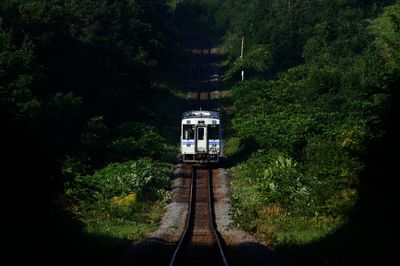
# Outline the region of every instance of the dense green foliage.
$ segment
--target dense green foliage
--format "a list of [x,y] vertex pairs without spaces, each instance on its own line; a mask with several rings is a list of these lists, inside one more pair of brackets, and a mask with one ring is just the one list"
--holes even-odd
[[[128,237],[132,240],[137,240],[144,236],[156,227],[162,213],[162,203],[168,202],[170,197],[169,189],[170,179],[169,180],[171,170],[169,166],[153,162],[147,159],[143,159],[135,161],[129,161],[122,163],[113,163],[97,171],[92,175],[77,177],[72,184],[69,185],[66,191],[66,198],[69,202],[68,206],[72,209],[87,226],[89,232],[94,231],[98,234],[112,235],[116,237]],[[100,229],[106,225],[113,228],[113,226],[121,229],[107,230]],[[139,225],[140,234],[135,233],[135,225]],[[160,201],[156,204],[148,204],[155,201]],[[122,233],[127,230],[127,234]]]
[[[232,125],[234,134],[228,142],[227,154],[233,164],[238,163],[230,171],[232,175],[232,213],[237,224],[275,247],[310,242],[325,237],[347,221],[357,204],[363,201],[360,197],[361,174],[365,175],[369,147],[386,136],[387,114],[397,101],[396,83],[399,77],[399,3],[391,1],[316,1],[312,0],[300,1],[205,1],[183,1],[182,8],[203,10],[202,16],[198,16],[196,21],[210,28],[216,34],[222,30],[226,31],[222,41],[227,66],[225,77],[228,82],[240,80],[240,71],[245,71],[245,81],[233,87],[233,97],[234,111]],[[245,42],[243,59],[239,58],[242,36]]]
[[[386,219],[393,211],[392,197],[398,187],[390,178],[397,177],[394,168],[398,150],[397,112],[399,107],[400,53],[400,2],[390,0],[249,0],[225,1],[205,0],[1,0],[0,5],[0,144],[7,157],[2,163],[6,202],[11,207],[5,217],[12,217],[13,240],[33,239],[36,244],[26,256],[43,265],[113,265],[112,258],[125,250],[131,240],[139,240],[155,228],[169,195],[167,190],[170,165],[155,160],[172,161],[182,106],[177,91],[171,88],[172,75],[179,75],[180,43],[174,30],[179,29],[182,35],[205,34],[220,41],[224,56],[226,84],[236,83],[232,90],[233,111],[223,110],[230,135],[225,149],[232,178],[232,214],[236,224],[270,245],[296,265],[391,265],[393,248],[392,225]],[[243,59],[239,58],[242,36],[245,42]],[[241,70],[245,70],[245,82],[238,83]]]
[[[173,46],[167,44],[172,36],[165,26],[168,22],[167,6],[161,2],[129,1],[15,1],[1,2],[1,19],[2,113],[11,133],[15,127],[22,127],[28,136],[38,135],[45,140],[43,144],[59,158],[65,154],[87,158],[96,166],[104,164],[109,158],[103,158],[104,154],[97,151],[108,149],[119,149],[129,137],[142,139],[141,142],[154,138],[157,143],[163,141],[152,128],[142,128],[141,124],[134,125],[129,123],[140,121],[155,121],[155,111],[148,111],[152,108],[148,99],[157,95],[158,70],[163,68],[174,53]],[[136,143],[137,149],[146,154],[140,143]],[[81,153],[84,145],[86,152],[82,157]]]
[[[179,118],[181,111],[173,77],[180,67],[178,62],[182,56],[180,41],[170,29],[172,14],[166,1],[124,0],[117,1],[99,0],[1,0],[0,5],[0,116],[3,126],[0,134],[2,152],[8,156],[2,163],[3,174],[7,180],[7,202],[12,207],[9,216],[15,218],[12,223],[25,238],[40,239],[37,249],[61,258],[70,252],[82,253],[96,262],[93,252],[102,253],[102,249],[114,252],[105,245],[98,250],[82,251],[89,249],[91,240],[81,241],[81,231],[92,223],[107,223],[101,234],[95,229],[97,237],[113,237],[113,228],[126,232],[115,236],[120,242],[109,240],[116,246],[126,245],[122,238],[136,239],[145,235],[139,232],[135,235],[132,225],[124,228],[128,218],[139,228],[154,229],[168,195],[165,191],[168,182],[165,167],[149,160],[144,162],[141,157],[173,162],[175,155],[175,145]],[[120,211],[119,221],[110,219],[107,207],[111,197],[123,197],[130,195],[138,196],[130,211]],[[152,220],[142,216],[153,209],[156,214],[150,227],[145,224]],[[55,252],[53,242],[68,246],[64,252]],[[130,170],[137,178],[128,181],[126,174]],[[131,191],[121,188],[129,185],[133,182],[137,185]],[[23,225],[27,218],[33,220],[29,228]],[[72,255],[64,264],[76,264]],[[98,259],[102,263],[108,263],[101,258],[107,256],[105,251]],[[119,187],[113,178],[121,178]],[[65,184],[69,185],[65,196]],[[80,246],[71,243],[85,243]],[[87,240],[91,234],[85,234]],[[166,124],[177,125],[165,127]]]
[[91,203],[96,204],[100,204],[105,201],[109,201],[115,197],[125,196],[134,193],[137,200],[158,199],[164,195],[169,186],[169,176],[170,170],[167,165],[162,165],[147,159],[142,159],[135,161],[129,161],[122,163],[116,163],[110,164],[104,168],[96,171],[93,175],[81,176],[75,179],[76,185],[70,187],[67,194],[75,198],[78,202],[91,197]]

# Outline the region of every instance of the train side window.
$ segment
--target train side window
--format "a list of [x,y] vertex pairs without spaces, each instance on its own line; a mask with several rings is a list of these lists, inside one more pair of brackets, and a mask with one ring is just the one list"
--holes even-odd
[[204,129],[205,128],[202,127],[198,128],[198,140],[204,140]]
[[212,139],[214,140],[219,139],[219,126],[217,125],[209,125],[208,128],[208,139]]
[[184,130],[183,139],[189,140],[187,139],[194,139],[194,126],[192,125],[183,125],[183,132]]

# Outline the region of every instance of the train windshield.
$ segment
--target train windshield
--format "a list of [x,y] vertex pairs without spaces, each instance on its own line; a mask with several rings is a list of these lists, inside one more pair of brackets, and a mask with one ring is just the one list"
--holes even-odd
[[190,139],[194,139],[194,125],[184,125],[183,128],[183,139],[187,139],[186,140]]
[[198,128],[198,140],[204,140],[204,129],[205,128],[202,127]]
[[219,126],[217,125],[209,125],[208,128],[208,139],[215,139],[213,140],[219,139]]

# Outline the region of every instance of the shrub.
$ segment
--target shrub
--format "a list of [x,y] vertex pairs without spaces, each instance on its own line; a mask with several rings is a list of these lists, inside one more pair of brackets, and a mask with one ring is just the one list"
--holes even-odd
[[[340,143],[319,140],[318,144],[309,144],[309,149],[316,148],[311,153],[316,157],[311,157],[300,163],[285,153],[275,150],[267,152],[261,151],[253,153],[250,159],[230,169],[230,173],[233,177],[231,183],[232,214],[237,224],[245,230],[253,232],[264,232],[269,240],[277,238],[277,234],[270,230],[263,230],[269,226],[278,227],[282,230],[295,221],[317,221],[313,226],[322,227],[321,221],[325,221],[329,228],[340,223],[340,219],[336,221],[336,217],[344,217],[354,205],[357,199],[357,192],[352,180],[358,172],[360,163],[348,156],[346,152],[341,148]],[[331,151],[337,152],[334,156]]]
[[112,213],[129,213],[129,209],[134,209],[133,207],[140,207],[140,202],[153,201],[167,201],[169,198],[169,181],[170,169],[169,165],[155,162],[149,159],[141,159],[136,161],[128,161],[124,163],[113,163],[97,171],[93,175],[81,176],[76,178],[74,182],[70,183],[66,193],[67,197],[80,209],[82,215],[87,215],[91,213],[94,215],[106,215]]
[[115,130],[114,135],[115,135],[109,147],[111,151],[111,156],[113,160],[127,160],[137,158],[142,156],[146,156],[154,158],[157,158],[168,149],[165,139],[158,133],[154,127],[143,123],[123,123]]

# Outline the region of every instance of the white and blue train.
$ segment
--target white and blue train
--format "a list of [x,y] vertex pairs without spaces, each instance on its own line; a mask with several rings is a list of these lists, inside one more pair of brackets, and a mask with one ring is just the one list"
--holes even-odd
[[181,143],[180,147],[182,159],[183,162],[194,163],[218,162],[220,158],[222,145],[220,127],[220,117],[218,112],[212,111],[189,111],[183,113],[181,125]]

